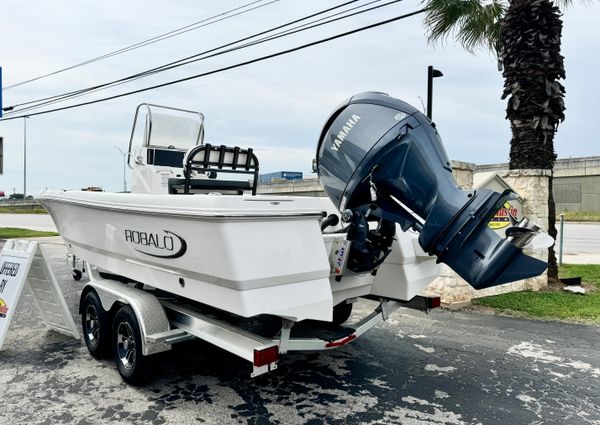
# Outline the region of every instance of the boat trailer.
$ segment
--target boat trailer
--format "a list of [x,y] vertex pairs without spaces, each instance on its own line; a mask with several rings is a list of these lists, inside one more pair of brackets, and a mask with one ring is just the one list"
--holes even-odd
[[[93,356],[99,358],[105,357],[112,349],[119,372],[126,381],[135,384],[147,377],[144,369],[146,357],[170,349],[173,344],[197,338],[223,349],[251,363],[252,367],[251,377],[255,377],[276,369],[280,356],[295,351],[323,351],[343,346],[353,341],[378,324],[388,319],[390,315],[401,307],[416,309],[426,312],[440,306],[440,297],[417,296],[410,301],[403,301],[369,297],[378,304],[371,313],[348,326],[335,325],[331,323],[314,321],[296,322],[282,318],[280,328],[273,337],[269,338],[232,323],[229,315],[205,305],[193,304],[186,300],[161,291],[150,291],[142,289],[140,284],[129,284],[102,277],[96,267],[85,264],[90,280],[84,288],[81,296],[80,311],[86,345]],[[292,332],[300,327],[299,337]],[[113,335],[107,332],[108,327],[113,329]],[[133,312],[133,317],[127,315],[128,310]]]

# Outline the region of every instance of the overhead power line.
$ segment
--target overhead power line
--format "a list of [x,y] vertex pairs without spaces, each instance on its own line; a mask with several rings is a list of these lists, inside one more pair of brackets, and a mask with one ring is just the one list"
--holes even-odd
[[[210,58],[287,36],[341,20],[400,2],[401,0],[393,0],[386,3],[363,10],[352,13],[347,13],[354,10],[363,8],[382,0],[373,0],[362,5],[358,6],[290,28],[286,30],[225,50],[217,51],[225,47],[233,45],[246,40],[254,38],[258,35],[265,34],[315,16],[352,3],[357,0],[354,0],[308,16],[244,38],[176,61],[118,80],[89,88],[67,93],[61,96],[54,96],[49,100],[35,105],[20,109],[11,114],[16,114],[41,108],[42,107],[61,102],[126,83],[132,81],[174,68]],[[208,55],[205,54],[215,51],[219,52]]]
[[406,14],[401,15],[352,30],[337,34],[332,36],[284,50],[256,58],[202,73],[147,87],[94,100],[29,114],[8,117],[1,120],[0,121],[5,121],[46,114],[80,107],[103,102],[151,90],[168,86],[222,72],[233,69],[238,68],[284,55],[328,42],[357,33],[381,26],[417,15],[426,12],[426,7]]
[[[16,83],[7,86],[1,89],[4,91],[36,81],[48,77],[103,60],[114,56],[168,39],[197,29],[211,25],[216,23],[269,5],[281,1],[279,0],[272,0],[267,3],[244,10],[241,10],[258,3],[264,2],[266,0],[256,0],[243,5],[217,14],[210,17],[147,39],[142,41],[122,48],[84,61],[64,68]],[[232,13],[240,10],[240,12],[233,14]]]
[[[351,0],[317,12],[259,32],[205,51],[164,64],[147,70],[105,83],[98,84],[93,86],[47,97],[37,99],[12,105],[4,110],[7,111],[13,111],[6,114],[6,116],[30,110],[82,96],[83,95],[119,85],[142,78],[183,65],[213,57],[255,45],[265,41],[270,41],[267,37],[219,52],[221,50],[281,29],[343,7],[359,1],[360,0]],[[368,3],[313,21],[313,23],[372,4],[382,0],[375,0]],[[292,34],[285,34],[287,30],[282,32],[281,37]],[[13,109],[27,105],[33,105],[15,110]],[[311,23],[307,23],[295,28],[300,28]],[[391,3],[397,2],[402,0],[396,0]],[[354,14],[345,17],[355,16]]]

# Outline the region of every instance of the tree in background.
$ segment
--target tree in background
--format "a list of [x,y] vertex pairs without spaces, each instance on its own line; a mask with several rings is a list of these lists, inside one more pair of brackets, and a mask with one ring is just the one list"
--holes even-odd
[[[429,40],[433,42],[453,38],[472,54],[480,47],[490,51],[496,56],[505,81],[502,99],[507,99],[506,117],[510,122],[512,133],[509,169],[553,169],[555,158],[554,139],[559,123],[565,119],[564,86],[558,81],[565,78],[564,59],[560,52],[562,31],[561,13],[558,6],[568,6],[572,1],[530,0],[424,0],[427,8],[425,23]],[[552,177],[550,177],[549,205],[549,234],[556,239],[555,208],[552,190]],[[549,248],[549,261],[548,275],[551,280],[559,278],[554,247]]]

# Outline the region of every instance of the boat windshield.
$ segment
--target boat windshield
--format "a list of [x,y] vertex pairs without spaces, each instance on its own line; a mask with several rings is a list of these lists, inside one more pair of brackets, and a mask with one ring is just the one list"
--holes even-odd
[[146,104],[140,104],[137,109],[131,134],[129,151],[136,147],[161,147],[180,150],[187,150],[203,142],[204,130],[204,118],[201,113],[156,105]]

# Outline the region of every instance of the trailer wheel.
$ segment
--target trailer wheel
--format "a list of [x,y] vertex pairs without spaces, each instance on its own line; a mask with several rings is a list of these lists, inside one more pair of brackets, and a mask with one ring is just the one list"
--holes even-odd
[[81,271],[77,269],[73,269],[72,274],[73,279],[76,281],[77,281],[81,280],[82,276],[82,271]]
[[349,318],[352,312],[353,303],[350,303],[343,302],[333,307],[333,318],[332,323],[336,325],[340,325],[346,322]]
[[83,298],[81,302],[82,331],[84,336],[84,340],[88,350],[92,356],[99,359],[107,356],[110,351],[110,324],[108,314],[104,310],[96,292],[92,290],[88,292]]
[[142,345],[140,327],[136,316],[130,305],[124,305],[119,308],[114,318],[112,329],[112,340],[113,352],[117,368],[122,378],[127,382],[131,384],[137,384],[141,383],[144,377],[144,368],[149,358],[143,356],[142,351]]

